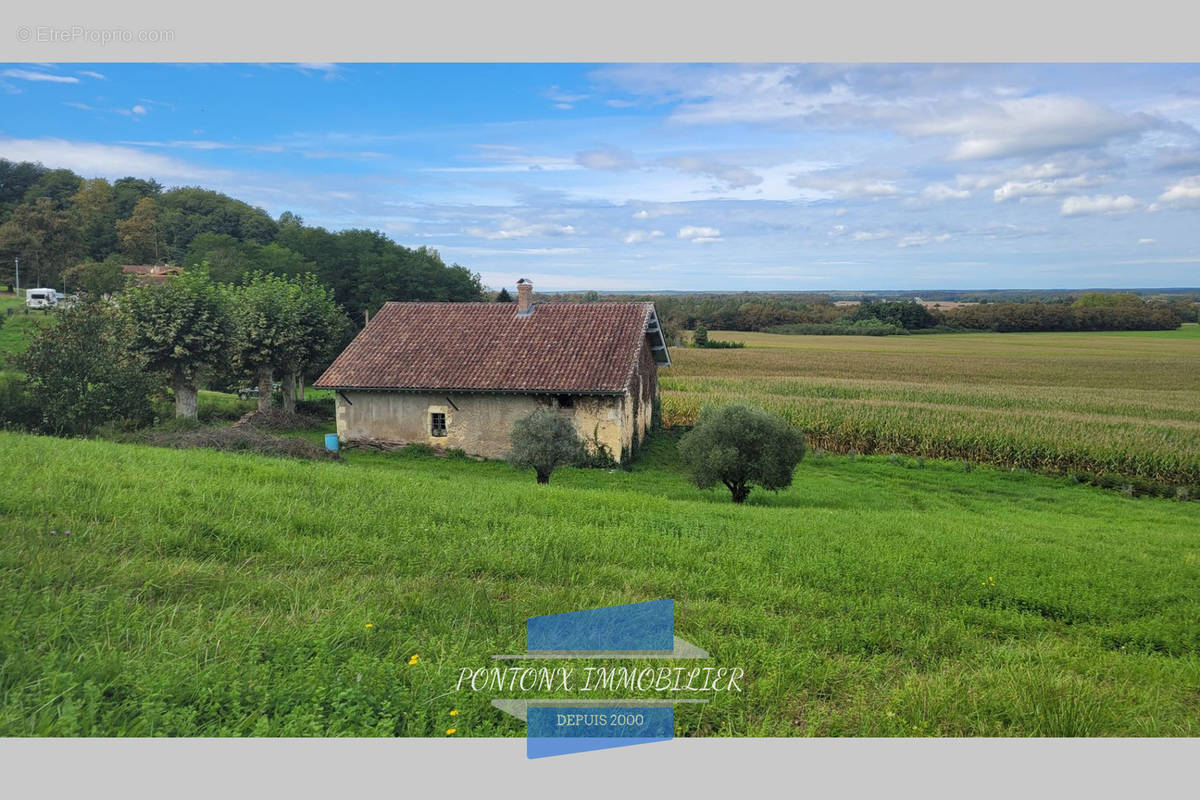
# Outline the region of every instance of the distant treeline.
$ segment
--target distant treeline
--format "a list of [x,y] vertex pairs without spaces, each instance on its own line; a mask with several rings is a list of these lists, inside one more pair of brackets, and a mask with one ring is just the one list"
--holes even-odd
[[456,264],[446,265],[434,249],[401,247],[379,231],[354,229],[334,232],[304,224],[301,218],[287,211],[275,220],[261,209],[218,192],[196,187],[165,189],[155,180],[129,177],[117,180],[85,179],[67,169],[50,169],[40,164],[0,159],[0,285],[14,285],[14,259],[20,258],[21,286],[44,286],[72,292],[82,289],[119,288],[123,280],[120,264],[173,264],[186,268],[207,261],[214,281],[238,284],[255,271],[287,277],[313,272],[354,319],[361,320],[363,309],[374,311],[387,300],[478,300],[484,298],[479,276]]
[[[684,294],[642,295],[635,299],[655,301],[658,314],[671,341],[679,341],[679,333],[701,325],[710,330],[762,331],[804,334],[840,334],[889,335],[906,332],[1001,331],[1148,330],[1177,328],[1181,323],[1197,321],[1197,294],[1141,296],[1133,293],[1087,293],[1069,295],[1054,292],[1050,299],[1021,302],[984,302],[952,308],[928,307],[913,300],[879,300],[865,296],[855,303],[835,305],[828,294]],[[603,295],[593,292],[556,297],[583,302],[632,298],[628,295]]]

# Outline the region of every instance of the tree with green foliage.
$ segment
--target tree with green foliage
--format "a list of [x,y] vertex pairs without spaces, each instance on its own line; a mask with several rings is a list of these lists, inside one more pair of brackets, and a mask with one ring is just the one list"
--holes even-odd
[[500,303],[509,303],[514,302],[512,296],[508,292],[506,287],[503,287],[497,294],[495,298],[495,302]]
[[289,413],[294,412],[297,389],[307,371],[315,365],[327,366],[335,355],[351,323],[333,299],[332,291],[320,283],[316,276],[310,273],[291,281],[294,293],[291,301],[296,305],[298,330],[291,346],[282,355],[282,370],[283,410]]
[[702,348],[707,346],[708,342],[708,332],[706,326],[701,323],[696,325],[693,333],[692,342],[694,347]]
[[112,182],[114,210],[117,219],[125,219],[131,215],[138,201],[144,198],[156,198],[161,194],[163,186],[154,180],[148,180],[132,177],[125,177]]
[[1081,295],[1072,305],[1078,308],[1097,308],[1126,306],[1137,307],[1144,305],[1143,299],[1135,293],[1112,293],[1090,292]]
[[124,293],[121,303],[133,324],[133,334],[130,340],[131,349],[145,357],[150,370],[166,374],[175,396],[176,416],[197,419],[197,378],[203,372],[228,360],[233,339],[233,329],[226,292],[211,281],[202,265],[200,269],[191,269],[157,284],[134,287]]
[[233,291],[233,315],[235,326],[235,350],[238,367],[257,381],[259,389],[258,405],[260,412],[270,409],[274,377],[293,370],[303,348],[304,329],[301,318],[301,306],[296,285],[284,278],[256,271],[247,283]]
[[81,187],[70,199],[71,212],[86,254],[92,261],[102,261],[116,249],[117,238],[116,223],[117,219],[112,186],[103,177],[82,181]]
[[538,484],[549,484],[551,474],[559,467],[579,463],[586,455],[584,444],[571,421],[549,409],[542,408],[515,422],[510,435],[511,451],[507,461],[517,469],[535,469]]
[[17,205],[8,220],[0,228],[0,257],[10,262],[15,257],[21,258],[22,274],[26,276],[26,287],[30,277],[36,286],[59,286],[62,271],[81,255],[79,235],[70,214],[58,207],[50,197],[40,197],[35,200]]
[[678,452],[689,469],[693,483],[704,490],[722,483],[730,490],[734,503],[744,503],[754,485],[775,492],[791,484],[794,470],[805,454],[805,443],[803,435],[778,416],[761,409],[736,404],[703,410],[692,430],[683,436],[678,445]]
[[69,268],[63,272],[63,282],[68,292],[80,292],[92,298],[97,298],[119,292],[125,286],[125,276],[118,258],[111,257],[102,262],[86,261]]
[[157,264],[165,252],[159,232],[159,211],[157,203],[153,198],[147,197],[137,201],[129,218],[116,221],[116,225],[119,243],[122,253],[134,264]]
[[265,211],[218,192],[197,187],[180,187],[162,193],[157,200],[161,209],[161,235],[169,250],[172,258],[179,259],[196,236],[204,232],[230,235],[242,242],[270,243],[276,236],[278,225]]
[[0,222],[4,222],[15,206],[22,202],[29,188],[38,182],[39,178],[48,171],[42,164],[24,161],[16,162],[0,157]]
[[80,302],[55,310],[55,323],[37,328],[25,352],[16,359],[17,366],[26,374],[26,389],[41,414],[40,430],[57,434],[89,435],[105,423],[122,423],[134,426],[148,424],[153,415],[150,397],[156,387],[154,377],[146,371],[147,364],[143,355],[129,349],[127,345],[132,333],[130,321],[107,302]]

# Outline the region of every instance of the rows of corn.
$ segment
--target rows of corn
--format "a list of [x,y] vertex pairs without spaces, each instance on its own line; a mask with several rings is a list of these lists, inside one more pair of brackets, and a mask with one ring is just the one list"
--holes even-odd
[[[961,351],[972,342],[937,342],[938,337],[909,337],[904,350],[872,349],[857,342],[815,348],[811,340],[851,337],[769,337],[751,334],[759,339],[742,351],[674,350],[675,367],[661,375],[663,423],[668,426],[690,426],[705,405],[739,402],[770,409],[805,431],[810,446],[837,452],[888,453],[966,461],[1065,474],[1119,475],[1178,486],[1200,486],[1200,341],[1134,341],[1134,352],[1077,333],[1075,340],[1057,338],[1044,354],[1028,337],[1003,349],[1005,334],[976,337],[981,355]],[[794,347],[772,346],[778,340],[806,340]]]

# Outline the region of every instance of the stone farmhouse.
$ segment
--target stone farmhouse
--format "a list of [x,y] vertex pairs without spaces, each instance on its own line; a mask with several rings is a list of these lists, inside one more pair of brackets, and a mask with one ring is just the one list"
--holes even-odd
[[338,438],[344,442],[420,443],[496,459],[508,454],[512,424],[539,408],[550,408],[570,419],[588,446],[603,445],[615,459],[628,460],[649,429],[658,404],[657,368],[670,365],[669,351],[652,302],[533,303],[531,282],[521,279],[516,303],[388,302],[314,384],[314,388],[334,389]]

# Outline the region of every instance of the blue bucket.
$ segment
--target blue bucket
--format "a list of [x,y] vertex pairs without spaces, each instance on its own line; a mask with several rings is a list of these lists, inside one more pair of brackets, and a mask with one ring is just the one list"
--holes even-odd
[[335,433],[325,434],[325,446],[327,450],[335,452],[339,450],[339,444],[338,435]]

